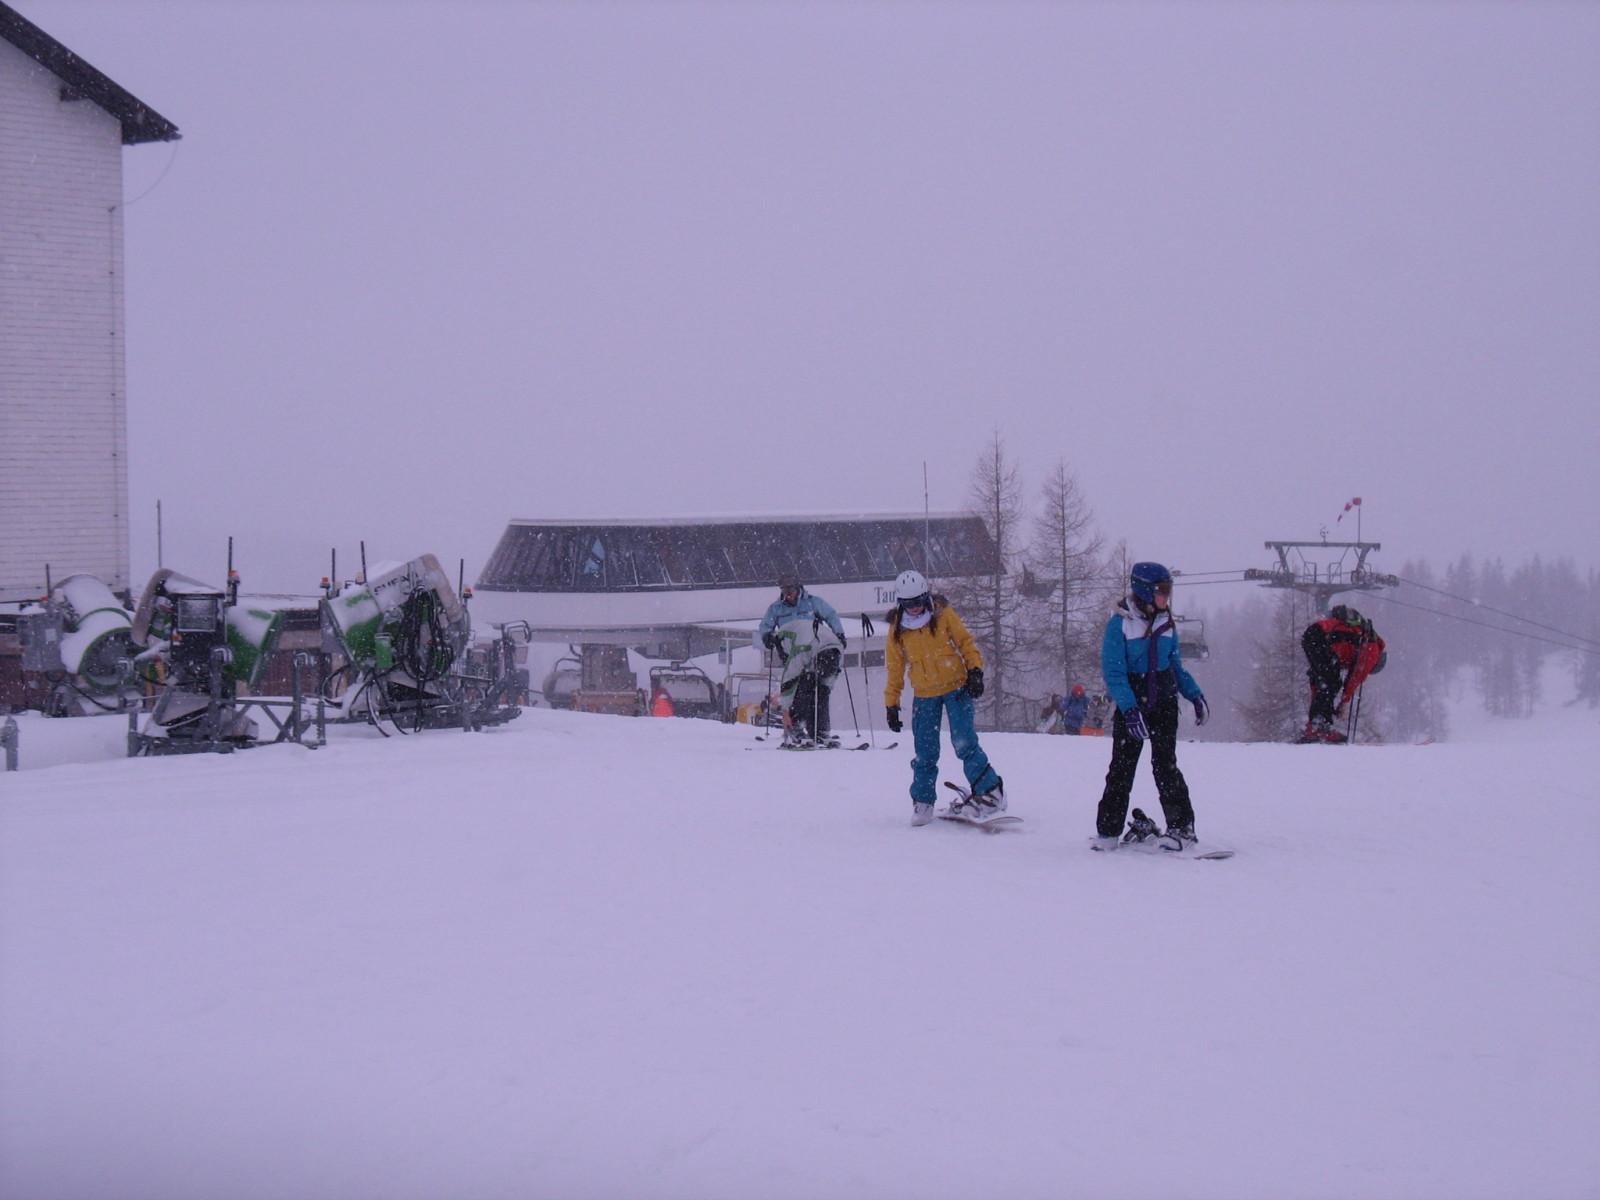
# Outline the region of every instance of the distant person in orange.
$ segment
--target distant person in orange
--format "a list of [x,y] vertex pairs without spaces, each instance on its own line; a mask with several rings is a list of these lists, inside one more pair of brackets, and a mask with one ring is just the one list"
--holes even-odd
[[653,691],[651,706],[651,715],[657,717],[671,717],[675,715],[672,701],[665,688],[658,684]]
[[1306,728],[1299,741],[1303,743],[1320,742],[1338,744],[1348,740],[1346,735],[1333,728],[1335,720],[1344,717],[1350,701],[1369,676],[1381,670],[1386,661],[1385,643],[1376,633],[1372,623],[1353,608],[1338,604],[1330,610],[1329,616],[1311,624],[1302,634],[1302,647],[1308,662],[1307,676],[1311,687],[1311,702]]

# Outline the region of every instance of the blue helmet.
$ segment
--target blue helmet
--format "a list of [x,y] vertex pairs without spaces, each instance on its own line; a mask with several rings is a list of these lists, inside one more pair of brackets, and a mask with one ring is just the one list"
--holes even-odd
[[1145,605],[1153,605],[1155,595],[1160,592],[1170,595],[1172,584],[1172,573],[1162,564],[1154,562],[1140,562],[1134,564],[1130,572],[1130,592],[1135,599]]

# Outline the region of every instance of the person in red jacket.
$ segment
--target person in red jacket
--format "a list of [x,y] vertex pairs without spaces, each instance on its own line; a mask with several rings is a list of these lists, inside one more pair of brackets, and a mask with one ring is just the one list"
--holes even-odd
[[1370,675],[1382,669],[1386,661],[1385,643],[1376,633],[1372,623],[1353,608],[1337,604],[1327,617],[1312,623],[1302,634],[1302,647],[1308,662],[1307,674],[1311,687],[1311,703],[1305,732],[1299,740],[1303,743],[1317,742],[1342,743],[1348,738],[1333,728],[1334,721],[1343,717],[1351,699]]

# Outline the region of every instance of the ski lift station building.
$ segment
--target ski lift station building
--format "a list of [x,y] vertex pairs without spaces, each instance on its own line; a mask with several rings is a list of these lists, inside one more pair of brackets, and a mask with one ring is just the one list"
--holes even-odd
[[998,554],[981,518],[957,514],[893,514],[567,520],[519,519],[509,523],[474,588],[473,611],[477,622],[527,622],[536,641],[651,646],[650,657],[686,659],[729,645],[732,629],[748,645],[748,633],[775,597],[778,574],[793,570],[806,587],[850,619],[864,613],[878,620],[895,601],[894,580],[900,572],[913,567],[938,582],[999,572]]
[[178,139],[177,127],[5,4],[0,2],[0,602],[41,596],[47,563],[59,579],[78,572],[95,575],[118,591],[129,587],[128,498],[124,372],[122,146]]

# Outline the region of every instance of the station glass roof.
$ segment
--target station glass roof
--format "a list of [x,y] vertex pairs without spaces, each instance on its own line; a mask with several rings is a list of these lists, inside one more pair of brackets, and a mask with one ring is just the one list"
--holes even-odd
[[901,517],[836,517],[632,523],[573,522],[514,522],[508,526],[477,583],[477,589],[493,591],[603,593],[770,587],[782,571],[794,571],[807,586],[888,581],[907,568],[924,570],[936,579],[997,573],[996,549],[980,518],[969,516]]

